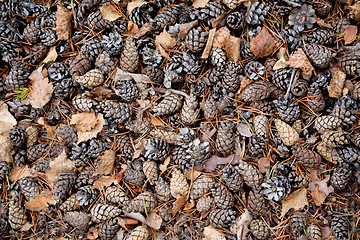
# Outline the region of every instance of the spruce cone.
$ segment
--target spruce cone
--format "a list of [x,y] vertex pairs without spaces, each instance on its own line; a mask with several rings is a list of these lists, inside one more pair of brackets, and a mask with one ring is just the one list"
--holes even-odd
[[25,209],[19,201],[18,197],[15,192],[11,192],[10,194],[8,216],[8,221],[10,225],[14,230],[18,230],[22,228],[25,224],[27,220]]
[[138,68],[139,62],[139,55],[137,49],[135,40],[131,37],[128,37],[125,42],[123,50],[120,56],[120,61],[119,59],[120,66],[123,71],[131,72],[135,72]]
[[121,214],[122,210],[118,208],[113,206],[101,204],[97,204],[91,208],[91,217],[93,222],[98,223],[104,222],[106,221],[114,218]]
[[249,210],[250,214],[256,217],[260,216],[265,212],[266,208],[265,198],[263,196],[261,192],[261,188],[253,188],[255,189],[251,190],[248,196],[247,201],[247,209]]
[[97,69],[92,69],[94,70],[91,70],[84,75],[82,76],[75,76],[74,80],[81,85],[85,87],[95,87],[101,85],[104,80],[104,79],[103,75],[101,71]]
[[279,135],[283,143],[287,146],[291,146],[293,145],[300,140],[299,135],[294,128],[282,121],[278,119],[274,119],[275,125]]
[[151,160],[148,160],[143,163],[143,171],[147,179],[150,183],[152,185],[156,184],[155,183],[155,181],[158,177],[158,168],[156,162]]
[[235,144],[235,134],[233,128],[234,130],[234,123],[233,123],[229,121],[220,122],[217,137],[215,143],[215,147],[218,152],[221,156],[227,156],[231,154],[234,148]]

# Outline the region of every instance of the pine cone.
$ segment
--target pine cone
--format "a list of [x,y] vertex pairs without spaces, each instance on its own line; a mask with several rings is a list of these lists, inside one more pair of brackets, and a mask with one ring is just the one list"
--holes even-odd
[[262,193],[270,200],[279,201],[287,197],[291,191],[291,186],[288,180],[283,176],[275,176],[265,182],[267,183],[262,183],[261,185],[263,189]]
[[141,6],[137,7],[130,12],[129,15],[129,19],[139,26],[140,27],[146,23],[149,22],[150,19],[154,18],[157,12],[158,8],[152,3],[146,3]]
[[223,68],[225,66],[226,62],[226,52],[224,48],[214,47],[214,49],[213,47],[210,54],[211,60],[212,65],[213,65],[218,68]]
[[341,131],[333,131],[329,130],[329,131],[324,132],[321,136],[322,141],[329,147],[331,148],[340,147],[349,143],[349,135]]
[[64,215],[64,220],[69,223],[72,227],[77,229],[78,231],[82,233],[86,233],[88,231],[89,227],[90,219],[89,215],[83,212],[77,211],[73,211],[75,212],[66,212]]
[[160,202],[166,202],[171,200],[171,197],[170,186],[163,178],[159,177],[155,182],[155,190],[157,198]]
[[235,134],[233,128],[234,130],[234,123],[230,122],[231,121],[228,121],[224,122],[220,122],[217,137],[215,143],[215,147],[218,152],[221,156],[227,156],[231,154],[235,146]]
[[245,65],[244,72],[247,77],[251,80],[259,80],[259,79],[264,77],[265,75],[265,68],[260,62],[256,61],[251,61]]
[[283,68],[281,69],[275,70],[274,73],[272,80],[274,84],[274,85],[282,90],[286,91],[290,83],[291,77],[293,73],[294,69],[291,69]]
[[64,126],[57,128],[57,134],[58,134],[60,139],[67,145],[69,146],[78,141],[78,137],[76,128],[72,127]]
[[187,150],[186,151],[186,157],[187,162],[189,162],[191,166],[198,166],[203,164],[209,159],[212,152],[209,142],[202,142],[197,138],[189,145]]
[[54,188],[55,194],[56,197],[61,199],[65,197],[69,192],[75,183],[76,179],[76,174],[72,171],[66,170],[62,172],[57,176],[55,186]]
[[45,155],[49,153],[50,149],[49,145],[44,143],[39,143],[27,149],[26,153],[27,159],[31,162],[33,162],[39,159],[40,158],[44,157]]
[[340,118],[329,115],[324,115],[326,116],[321,116],[315,119],[314,126],[317,131],[321,134],[329,130],[334,130],[340,126],[342,122],[342,121]]
[[243,29],[245,22],[245,17],[243,13],[238,11],[235,11],[231,13],[231,14],[227,16],[226,21],[227,26],[231,29],[238,31]]
[[269,97],[271,93],[269,90],[270,86],[271,85],[267,82],[263,81],[258,81],[256,82],[251,84],[243,91],[241,95],[241,99],[244,101],[256,101],[263,100]]
[[25,198],[29,201],[36,198],[42,191],[43,189],[41,186],[34,177],[27,176],[27,177],[20,178],[17,183],[18,183]]
[[94,31],[99,31],[107,28],[111,28],[113,25],[112,23],[105,19],[103,17],[99,9],[95,11],[91,12],[88,17],[86,22],[90,30],[91,29]]
[[99,230],[99,236],[101,240],[112,240],[115,236],[118,230],[120,229],[120,225],[118,224],[118,220],[115,218],[107,221],[102,225],[101,226]]
[[293,145],[300,140],[299,135],[294,128],[282,121],[278,119],[274,119],[275,125],[279,135],[283,143],[287,146],[291,146]]
[[99,110],[99,103],[84,94],[79,94],[75,96],[72,101],[72,104],[77,111],[82,112],[98,112]]
[[7,236],[8,232],[9,228],[8,230],[9,226],[8,221],[7,221],[4,219],[0,219],[0,237],[6,238],[4,237]]
[[131,159],[133,155],[134,150],[131,141],[130,137],[128,134],[125,134],[117,136],[116,135],[115,142],[118,149],[117,153],[119,153],[124,157],[128,159]]
[[31,44],[36,44],[40,39],[41,28],[40,23],[41,25],[40,18],[36,18],[28,24],[25,28],[23,33],[23,37],[25,41]]
[[13,228],[14,230],[18,230],[20,229],[24,226],[27,221],[27,219],[25,209],[19,201],[18,197],[15,192],[11,192],[10,195],[9,204],[8,217],[8,221],[12,229]]
[[13,158],[15,163],[17,166],[21,166],[25,164],[27,161],[28,156],[27,152],[24,147],[19,147],[15,146],[11,154]]
[[69,69],[70,74],[74,77],[77,76],[81,76],[83,75],[90,70],[91,64],[90,60],[87,55],[87,54],[83,52],[79,52],[75,58],[71,63]]
[[187,193],[189,189],[189,185],[185,177],[179,169],[175,168],[172,172],[172,177],[170,180],[170,189],[171,195],[175,198],[177,198]]
[[150,233],[148,229],[147,231],[147,228],[142,226],[138,226],[125,238],[128,240],[146,240],[150,237]]
[[4,161],[0,161],[0,181],[4,179],[5,179],[5,178],[10,172],[11,168],[11,164],[8,162]]
[[93,69],[89,71],[84,75],[82,76],[75,76],[74,79],[76,82],[85,87],[95,87],[101,85],[104,80],[104,79],[103,75],[101,71],[97,69]]
[[348,96],[343,96],[336,102],[334,108],[331,113],[332,116],[340,118],[342,121],[342,126],[345,128],[349,128],[353,126],[354,123],[355,125],[356,119],[357,105],[356,101],[351,98]]
[[166,6],[160,10],[151,23],[155,28],[155,30],[160,31],[161,31],[166,27],[171,26],[175,24],[177,20],[177,17],[174,7],[170,6]]
[[285,28],[287,29],[283,29],[282,31],[285,36],[288,48],[292,51],[294,51],[301,47],[303,43],[302,42],[300,33],[298,30],[289,28]]
[[238,62],[228,61],[225,66],[225,70],[224,75],[222,81],[222,87],[229,92],[235,92],[239,89],[240,85],[240,78],[239,73],[240,75],[240,68],[241,66]]
[[32,125],[29,126],[25,128],[26,138],[26,147],[28,148],[34,146],[37,142],[39,134],[39,132],[38,128]]
[[338,154],[337,150],[334,148],[329,148],[325,142],[320,142],[316,147],[316,151],[326,160],[334,164],[338,164],[342,162],[342,160],[340,156]]
[[265,19],[265,18],[267,15],[270,7],[264,2],[255,2],[249,7],[245,18],[246,22],[250,25],[253,25],[262,24]]
[[123,40],[118,32],[114,31],[116,32],[110,32],[110,33],[106,35],[104,34],[102,37],[102,44],[104,47],[104,51],[110,54],[110,56],[117,56],[121,54],[121,49],[123,45]]
[[203,213],[209,211],[212,206],[214,202],[214,200],[211,196],[207,195],[206,195],[197,200],[196,207],[197,210],[201,213]]
[[158,177],[158,168],[156,162],[151,160],[148,160],[143,163],[143,171],[146,177],[152,186],[153,185],[155,184],[155,181]]
[[306,230],[306,233],[309,238],[315,240],[320,240],[322,239],[322,235],[321,230],[317,225],[313,224],[312,224],[308,226]]
[[128,37],[125,42],[123,50],[120,56],[119,62],[120,66],[123,71],[131,72],[135,72],[138,68],[139,62],[139,55],[137,49],[135,40],[131,37]]
[[26,141],[26,134],[25,129],[24,131],[21,127],[13,126],[8,132],[8,139],[12,145],[13,144],[15,146],[22,146]]
[[344,166],[343,167],[339,167],[335,168],[333,174],[330,179],[330,184],[337,190],[344,190],[347,186],[352,174],[352,172],[348,167]]
[[344,55],[339,58],[339,62],[338,62],[340,70],[342,71],[351,77],[355,77],[359,75],[360,73],[360,57],[355,55],[356,54],[346,54],[348,55]]
[[305,44],[304,48],[305,52],[307,55],[312,64],[316,67],[321,68],[323,69],[328,67],[330,63],[332,56],[332,52],[328,49],[322,46],[315,44]]
[[77,194],[77,200],[81,201],[79,202],[80,206],[88,206],[98,197],[99,191],[96,189],[92,188],[91,184],[86,186],[83,186],[79,188],[76,194]]
[[215,209],[214,210],[210,212],[209,216],[210,224],[215,228],[227,228],[231,226],[235,221],[236,217],[236,212],[231,210]]
[[218,183],[214,183],[210,188],[213,197],[217,208],[224,209],[229,209],[232,207],[233,207],[235,199],[234,198],[231,192],[225,187]]
[[123,80],[121,81],[116,81],[113,86],[112,84],[112,89],[114,90],[115,94],[125,101],[130,102],[134,100],[139,96],[139,92],[137,87],[134,81],[132,80]]
[[282,120],[285,122],[293,122],[300,118],[300,107],[298,102],[296,102],[294,97],[284,98],[283,99],[282,97],[278,99],[273,101],[279,117]]
[[334,35],[334,31],[330,29],[326,29],[318,28],[316,30],[312,32],[309,36],[306,37],[306,41],[309,43],[313,43],[321,45],[325,45],[325,46],[333,44],[335,40]]
[[199,19],[203,21],[207,26],[211,26],[212,21],[213,21],[219,17],[220,15],[226,11],[225,9],[220,2],[216,1],[209,1],[204,7],[199,10]]
[[325,102],[321,89],[312,86],[308,91],[306,98],[307,98],[306,104],[312,111],[316,113],[322,111],[325,107]]
[[207,32],[200,27],[194,27],[196,28],[192,28],[188,33],[184,41],[186,48],[193,52],[198,53],[196,52],[201,52],[204,48],[206,44],[208,35],[208,32]]
[[103,114],[104,112],[104,117],[107,123],[107,125],[111,126],[113,125],[122,124],[128,120],[131,116],[133,112],[132,106],[129,104],[120,102],[112,101],[107,101],[105,102],[100,102],[100,109],[101,107]]
[[250,192],[247,199],[247,209],[249,210],[250,214],[256,217],[260,216],[265,212],[266,208],[265,198],[263,196],[261,192],[261,188],[253,188]]
[[340,240],[350,239],[348,238],[349,236],[350,224],[346,216],[334,216],[331,221],[331,229],[333,233],[333,235],[336,239]]
[[336,150],[340,158],[344,161],[348,163],[354,163],[358,161],[359,161],[360,157],[360,152],[358,148],[351,146],[344,146],[346,147],[336,148]]
[[195,200],[205,195],[210,192],[210,187],[215,183],[213,179],[211,177],[205,176],[200,176],[194,181],[191,187],[190,194],[190,198]]
[[327,0],[322,0],[321,2],[314,0],[310,2],[314,9],[315,9],[316,13],[319,17],[325,17],[332,12],[333,8],[333,3],[331,1]]
[[293,171],[289,173],[287,177],[288,180],[291,185],[292,188],[297,188],[306,187],[308,185],[309,181],[309,176],[307,175],[302,175],[305,173],[299,173],[295,171]]
[[264,137],[259,135],[256,133],[249,138],[248,148],[249,150],[249,154],[254,155],[254,156],[257,155],[261,154],[265,149],[265,139]]
[[134,185],[139,186],[140,186],[144,185],[145,181],[145,176],[143,172],[138,170],[128,169],[127,169],[124,174],[123,179],[128,182]]
[[244,181],[239,172],[235,170],[235,168],[231,165],[224,167],[222,174],[222,178],[231,191],[235,192],[239,192],[242,188],[244,183]]
[[50,47],[55,45],[57,40],[56,32],[54,30],[50,29],[42,29],[40,33],[40,40],[43,45]]
[[126,212],[133,212],[137,213],[137,212],[142,214],[145,213],[145,206],[147,212],[150,212],[157,207],[157,200],[153,193],[152,193],[148,191],[145,192],[140,194],[136,197],[130,201],[129,205],[123,210]]
[[253,188],[259,186],[263,180],[263,176],[262,175],[257,168],[253,165],[243,161],[239,161],[238,165],[236,166],[235,167],[235,168],[240,174],[244,180],[246,185]]
[[309,86],[308,82],[302,79],[297,79],[295,83],[291,88],[291,92],[294,96],[298,97],[302,97],[306,95],[308,91]]
[[291,216],[290,220],[291,228],[294,235],[299,235],[306,227],[308,223],[308,217],[306,213],[298,211],[297,211]]
[[249,227],[251,232],[255,238],[256,237],[258,239],[268,239],[270,235],[270,230],[268,226],[265,222],[261,220],[255,219],[256,220],[252,220]]
[[154,114],[161,116],[162,115],[169,115],[174,113],[178,111],[180,108],[182,104],[182,101],[183,97],[177,94],[170,94],[168,95],[167,95],[156,105],[152,107],[152,112],[153,110]]
[[186,125],[193,125],[198,119],[199,114],[200,110],[198,108],[198,103],[195,95],[194,94],[190,94],[190,97],[185,99],[185,102],[180,112],[181,121]]
[[274,113],[274,107],[272,102],[270,101],[265,100],[261,100],[259,101],[254,101],[250,103],[250,107],[260,110],[262,113],[267,114],[273,115]]
[[130,199],[126,194],[122,188],[118,186],[111,186],[106,189],[105,194],[106,201],[110,203],[118,204],[121,206],[125,206],[129,204],[130,200]]
[[307,29],[311,29],[316,21],[314,17],[315,11],[311,6],[305,4],[300,7],[302,8],[297,8],[292,11],[289,17],[289,22],[288,20],[289,25],[294,25],[294,29],[298,30],[299,32]]
[[293,145],[293,151],[294,155],[296,158],[297,162],[299,162],[304,165],[307,169],[315,169],[319,168],[321,161],[321,157],[315,152],[309,149],[295,145],[294,147]]
[[154,138],[156,139],[148,139],[147,144],[145,147],[146,153],[145,151],[144,157],[152,160],[159,161],[164,161],[165,159],[168,155],[170,150],[169,147],[168,143],[162,140],[158,139]]
[[112,219],[120,215],[122,211],[118,208],[114,206],[101,204],[97,204],[91,208],[91,216],[93,222],[98,223],[104,222],[108,220]]
[[267,119],[266,115],[256,115],[253,122],[254,129],[256,134],[260,137],[266,138],[267,136],[269,122],[268,121],[268,117]]
[[67,212],[74,211],[80,209],[80,205],[78,199],[77,201],[77,196],[76,194],[72,194],[71,196],[60,205],[59,210],[64,211],[62,212]]
[[156,67],[148,66],[147,67],[143,69],[143,73],[144,73],[148,76],[150,80],[156,83],[161,83],[164,78],[164,72],[160,69]]
[[353,87],[351,91],[351,98],[357,101],[360,100],[360,82],[357,82],[353,84]]

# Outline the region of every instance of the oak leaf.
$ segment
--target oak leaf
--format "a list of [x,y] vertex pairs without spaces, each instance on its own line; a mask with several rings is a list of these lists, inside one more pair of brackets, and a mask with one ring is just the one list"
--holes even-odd
[[334,192],[334,188],[332,186],[328,186],[328,182],[330,178],[330,175],[326,175],[324,179],[319,181],[316,170],[312,170],[310,174],[310,177],[311,181],[309,184],[309,188],[310,194],[312,197],[316,206],[321,206],[324,202],[326,198],[330,193]]

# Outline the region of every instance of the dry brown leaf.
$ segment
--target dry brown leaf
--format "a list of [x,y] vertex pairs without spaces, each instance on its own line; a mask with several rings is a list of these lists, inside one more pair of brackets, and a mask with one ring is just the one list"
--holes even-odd
[[179,32],[177,36],[179,40],[183,40],[191,29],[198,25],[198,21],[196,20],[188,23],[180,24],[180,28]]
[[245,76],[242,76],[241,78],[240,87],[237,93],[236,94],[236,95],[240,95],[243,90],[252,82],[252,80]]
[[300,48],[292,55],[291,55],[289,59],[286,63],[292,67],[301,69],[302,71],[302,76],[306,79],[310,79],[314,71],[314,68],[310,62],[302,48]]
[[[162,222],[162,220],[160,216],[153,212],[151,212],[148,214],[148,218],[145,218],[142,214],[138,213],[130,212],[132,213],[125,213],[124,215],[133,219],[135,219],[143,223],[156,230],[159,230],[161,226]],[[133,223],[132,225],[134,225]]]
[[238,131],[242,136],[247,137],[251,137],[253,135],[250,129],[249,125],[248,125],[244,123],[238,123],[236,126]]
[[228,40],[226,41],[225,42],[225,48],[227,59],[228,61],[232,61],[236,62],[240,60],[240,38],[232,36],[229,36]]
[[328,226],[324,226],[326,227],[321,227],[320,226],[321,230],[322,239],[330,239],[328,238],[332,235],[332,231],[330,227]]
[[15,165],[11,170],[11,172],[9,174],[9,179],[14,182],[16,182],[18,179],[29,176],[33,176],[32,175],[30,172],[29,166],[28,165],[24,166],[17,166]]
[[25,232],[30,230],[30,228],[34,226],[32,223],[28,222],[26,222],[24,226],[23,224],[23,227],[19,230]]
[[187,195],[185,194],[177,198],[175,202],[173,202],[173,213],[174,217],[176,215],[179,210],[180,212],[180,210],[185,203],[187,199]]
[[56,46],[52,46],[54,47],[51,47],[49,52],[47,56],[43,61],[42,63],[45,64],[50,62],[54,62],[57,59],[58,55],[56,51]]
[[345,27],[344,37],[344,41],[345,45],[352,43],[356,39],[358,30],[357,27],[357,26],[350,25]]
[[229,39],[230,35],[230,31],[227,27],[223,27],[216,31],[215,36],[213,42],[213,47],[221,48],[225,46],[225,42]]
[[169,49],[173,48],[176,44],[176,39],[169,34],[166,30],[165,28],[159,35],[156,35],[155,39],[155,43],[157,43],[161,45],[164,49]]
[[216,229],[210,225],[206,227],[205,226],[203,233],[206,240],[226,240],[226,235],[222,232]]
[[165,124],[165,123],[162,119],[157,116],[152,116],[151,119],[151,124],[155,126],[155,127],[158,126],[164,126]]
[[83,113],[78,113],[74,114],[71,116],[70,125],[74,125],[76,129],[83,132],[92,130],[99,122],[99,120],[94,112],[81,112]]
[[320,206],[323,204],[326,198],[330,193],[334,192],[334,188],[332,186],[328,186],[328,182],[330,178],[330,175],[326,175],[324,179],[323,180],[319,180],[317,175],[317,171],[316,170],[312,170],[310,174],[310,177],[311,181],[309,184],[309,188],[310,194],[312,197],[314,201],[315,205]]
[[332,23],[326,22],[324,21],[326,20],[316,17],[315,15],[316,23],[322,28],[327,28],[331,29],[333,28],[331,24]]
[[[4,105],[1,105],[0,108],[0,122],[8,123],[12,126],[10,128],[15,125],[17,124],[17,120],[14,117],[8,110],[8,106]],[[0,133],[4,131],[4,130],[1,126],[0,131]]]
[[332,74],[332,79],[330,83],[327,87],[328,93],[329,91],[329,96],[334,98],[338,98],[342,97],[343,90],[345,83],[346,78],[346,74],[340,70],[338,69],[334,70],[331,70]]
[[[7,135],[8,129],[5,133],[0,135],[0,146],[1,144],[0,153],[0,158],[3,162],[4,161],[11,163],[13,162],[12,152],[13,148],[13,146],[10,142],[7,137]],[[13,126],[8,123],[0,122],[0,127],[6,125],[11,127],[9,129]],[[0,131],[3,132],[4,130],[5,129],[1,129]]]
[[104,189],[112,184],[118,184],[118,181],[117,181],[115,176],[102,176],[102,177],[95,181],[93,185],[94,188],[100,190],[100,191],[104,190]]
[[193,3],[192,7],[193,6],[195,8],[201,8],[205,6],[209,1],[210,0],[194,0]]
[[268,168],[270,167],[270,162],[269,158],[265,157],[263,157],[259,159],[258,162],[258,166],[261,173],[266,173]]
[[351,6],[348,7],[353,11],[354,19],[356,21],[360,21],[360,3],[356,3]]
[[285,216],[285,215],[290,209],[299,210],[303,209],[304,207],[309,205],[307,197],[307,192],[306,188],[301,188],[293,192],[286,198],[281,201],[282,203],[281,218]]
[[262,58],[260,57],[265,57],[270,55],[275,51],[276,47],[275,39],[274,38],[265,27],[263,27],[259,34],[254,37],[250,42],[250,51],[257,57]]
[[53,90],[53,86],[52,82],[50,82],[48,78],[44,77],[42,73],[42,69],[43,67],[42,66],[37,69],[33,71],[29,77],[29,78],[32,82],[32,85],[30,89],[29,103],[35,108],[41,108],[47,104],[51,98],[52,96]]
[[155,41],[156,50],[165,58],[169,61],[171,61],[170,55],[169,55],[161,45],[160,43],[159,45],[159,43]]
[[49,169],[45,171],[44,177],[45,177],[51,186],[55,186],[54,185],[56,181],[56,178],[62,171],[67,170],[72,170],[76,167],[75,166],[74,162],[68,159],[65,150],[65,148],[60,155],[49,162]]
[[141,74],[137,74],[126,72],[122,70],[119,68],[117,68],[117,72],[116,70],[114,81],[119,81],[133,79],[135,82],[140,83],[152,83],[152,82],[147,75]]
[[149,22],[147,23],[140,28],[138,32],[134,35],[134,38],[138,39],[139,38],[145,35],[149,32],[153,30],[153,27]]
[[57,134],[56,130],[56,126],[52,126],[48,124],[47,123],[44,117],[40,117],[38,120],[38,124],[42,125],[46,130],[49,137],[50,136],[55,136]]
[[56,200],[53,199],[53,196],[50,191],[44,191],[34,199],[29,201],[25,203],[25,207],[27,210],[40,212],[43,211],[47,211],[49,206],[50,205],[54,205],[57,203]]
[[209,33],[206,45],[203,52],[201,56],[202,59],[208,58],[210,54],[213,43],[213,42],[215,35],[216,29],[214,28],[210,30]]
[[138,224],[139,221],[135,219],[131,218],[127,218],[119,217],[117,219],[117,223],[123,228],[127,230],[127,229],[132,228],[133,228],[133,226]]
[[107,175],[112,173],[114,169],[115,155],[116,155],[114,151],[112,150],[106,150],[103,155],[98,158],[98,164],[96,169],[94,173],[93,172],[93,176],[100,175]]
[[101,132],[105,123],[105,121],[103,117],[103,114],[97,114],[98,122],[92,130],[88,131],[82,131],[78,132],[78,143],[85,141],[92,138],[96,137],[99,132]]
[[86,234],[86,238],[89,239],[93,240],[98,238],[99,233],[97,232],[99,231],[98,227],[90,227],[87,233]]
[[194,206],[195,208],[195,201],[192,199],[190,199],[185,205],[183,209],[185,211],[192,209]]
[[204,165],[198,166],[195,167],[195,170],[202,171],[202,170],[209,171],[214,171],[218,164],[219,165],[232,163],[230,164],[236,164],[240,160],[240,156],[238,155],[230,155],[229,157],[223,158],[215,155],[211,157]]
[[137,0],[133,1],[129,3],[128,3],[127,7],[127,11],[129,15],[132,11],[134,9],[138,7],[141,7],[143,5],[147,3],[148,2],[146,2],[142,0]]
[[62,6],[61,5],[57,5],[56,20],[56,26],[55,31],[56,29],[56,35],[58,36],[58,40],[65,40],[69,39],[71,31],[72,12],[68,10]]
[[200,140],[203,142],[209,142],[212,136],[216,133],[217,129],[215,128],[211,129],[213,130],[208,130],[201,135]]
[[104,5],[106,6],[102,6],[99,8],[102,16],[104,19],[109,21],[112,22],[122,17],[122,16],[113,5]]

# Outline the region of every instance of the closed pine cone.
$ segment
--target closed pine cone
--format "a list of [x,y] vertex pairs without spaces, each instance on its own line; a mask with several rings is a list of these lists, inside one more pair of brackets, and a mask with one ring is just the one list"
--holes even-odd
[[190,198],[194,199],[195,200],[205,195],[210,192],[210,188],[215,182],[213,179],[213,178],[206,176],[200,176],[194,181],[191,187],[190,194]]
[[269,97],[271,93],[271,91],[269,91],[270,85],[270,83],[263,81],[256,81],[256,82],[251,84],[246,88],[243,91],[241,95],[241,99],[244,101],[256,101],[263,100]]
[[21,229],[25,224],[27,220],[25,209],[22,205],[18,198],[18,197],[15,192],[11,192],[10,194],[9,205],[9,210],[8,214],[9,218],[8,221],[11,227],[15,230]]
[[323,133],[327,131],[328,130],[333,130],[340,126],[342,122],[340,118],[334,116],[328,115],[324,115],[326,116],[321,116],[316,119],[314,123],[314,126],[319,133]]
[[65,197],[68,193],[75,183],[76,179],[76,174],[72,171],[66,170],[62,172],[57,176],[55,186],[54,188],[55,194],[56,197],[61,199]]
[[255,217],[261,216],[265,211],[266,209],[266,204],[265,199],[262,194],[261,192],[261,188],[253,188],[255,189],[251,190],[248,196],[247,201],[247,209],[249,210],[250,214],[254,216]]
[[76,82],[85,87],[94,87],[98,86],[102,84],[104,80],[104,77],[101,71],[97,69],[93,69],[89,71],[84,75],[82,76],[75,76],[75,78],[74,78]]
[[159,201],[161,202],[165,202],[170,201],[172,197],[171,194],[170,190],[170,186],[163,178],[159,177],[155,182],[155,189],[156,195]]
[[237,192],[243,187],[244,181],[242,177],[238,171],[231,165],[224,167],[222,174],[222,178],[231,191],[236,192]]
[[231,210],[215,209],[214,210],[210,212],[209,217],[210,223],[213,227],[218,228],[227,228],[231,226],[235,221],[236,216],[236,212]]
[[124,209],[124,211],[129,212],[131,212],[145,213],[145,209],[144,204],[146,207],[146,211],[149,212],[156,208],[157,206],[157,200],[155,196],[154,196],[152,192],[147,191],[145,192],[140,194],[136,197],[130,201],[129,205]]
[[309,149],[299,146],[298,147],[297,145],[293,147],[293,151],[297,161],[303,164],[306,168],[311,169],[316,169],[320,166],[321,160],[321,159],[320,155],[313,151]]
[[349,143],[349,137],[346,133],[339,131],[333,131],[329,130],[331,131],[326,131],[325,133],[321,135],[322,140],[327,146],[331,148],[340,147]]
[[253,126],[254,124],[255,132],[257,135],[262,137],[265,138],[267,137],[268,127],[268,117],[267,119],[266,115],[257,115],[254,119]]
[[27,148],[28,148],[36,144],[38,139],[39,131],[37,127],[30,125],[25,129],[26,135],[26,144]]
[[329,148],[325,142],[320,142],[316,147],[316,151],[326,160],[334,164],[338,164],[342,162],[342,160],[335,148]]
[[125,206],[129,204],[130,200],[130,199],[126,194],[124,190],[119,186],[111,186],[106,189],[105,194],[106,201],[110,203],[118,204],[121,206]]
[[139,61],[139,55],[137,49],[136,43],[133,37],[128,37],[125,42],[122,53],[121,53],[119,62],[120,64],[120,68],[124,71],[130,72],[134,72],[138,69]]
[[174,113],[179,110],[182,104],[182,99],[183,97],[177,94],[171,94],[167,95],[156,105],[152,108],[153,113],[160,116],[163,115],[169,115]]
[[86,72],[90,70],[91,64],[90,60],[85,52],[82,52],[80,51],[75,58],[71,63],[69,69],[70,73],[73,77],[77,76],[81,76],[85,74]]
[[59,208],[61,211],[65,212],[77,210],[80,208],[79,200],[78,202],[77,198],[77,194],[72,194],[69,198],[62,203]]
[[258,239],[268,239],[268,238],[270,235],[270,230],[268,226],[264,221],[257,219],[256,219],[251,222],[249,227],[252,234]]
[[147,229],[147,228],[142,226],[138,226],[128,235],[126,239],[129,240],[146,240],[150,237],[150,233]]
[[112,240],[115,236],[120,227],[119,223],[118,225],[118,220],[115,218],[107,221],[102,225],[101,226],[99,230],[99,236],[101,240]]
[[81,232],[84,233],[88,231],[89,227],[90,218],[89,215],[83,212],[78,211],[74,211],[72,212],[66,212],[64,216],[64,220],[70,224],[73,227],[77,229]]
[[185,102],[180,112],[180,116],[182,121],[185,125],[190,125],[194,124],[198,117],[200,111],[198,108],[198,103],[195,95],[191,94],[190,97],[185,99]]
[[297,211],[291,216],[290,221],[291,227],[294,234],[295,235],[299,235],[306,227],[308,223],[308,217],[306,213],[298,211]]
[[143,171],[146,177],[152,186],[153,185],[155,184],[155,181],[158,177],[158,168],[156,162],[151,160],[148,160],[143,163]]
[[247,185],[251,187],[255,187],[259,186],[262,182],[263,180],[263,176],[257,168],[253,165],[243,161],[239,161],[238,165],[235,168],[240,174],[244,180],[246,184]]
[[218,133],[215,143],[215,146],[218,152],[221,156],[227,156],[231,154],[234,148],[235,144],[235,135],[233,130],[234,126],[235,125],[231,122],[227,121],[225,122],[221,122],[219,126]]
[[189,187],[189,185],[185,177],[181,171],[181,170],[178,169],[176,167],[172,172],[172,177],[170,181],[170,187],[171,195],[175,198],[177,198],[183,195],[188,193]]
[[223,209],[227,209],[231,208],[234,204],[235,199],[234,198],[231,192],[225,187],[218,183],[214,183],[211,187],[212,196],[214,197],[214,200],[217,208]]
[[197,200],[196,206],[197,210],[201,213],[206,212],[211,208],[214,202],[214,200],[211,196],[207,195],[208,196],[205,196]]
[[278,132],[283,143],[287,146],[291,146],[293,145],[300,140],[299,134],[296,131],[296,130],[286,123],[278,119],[274,119],[275,125]]
[[18,179],[18,183],[19,185],[23,194],[28,201],[34,199],[42,192],[42,188],[40,184],[37,182],[36,178],[29,176]]
[[98,223],[104,222],[108,220],[116,217],[121,214],[122,210],[117,207],[109,205],[100,204],[96,204],[91,210],[91,217],[93,222]]
[[322,238],[322,234],[321,230],[317,225],[313,224],[312,224],[308,226],[306,230],[307,236],[310,238],[308,239],[317,240],[321,240]]

